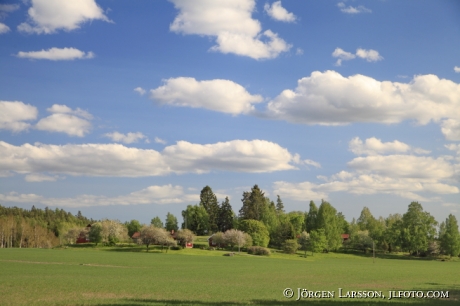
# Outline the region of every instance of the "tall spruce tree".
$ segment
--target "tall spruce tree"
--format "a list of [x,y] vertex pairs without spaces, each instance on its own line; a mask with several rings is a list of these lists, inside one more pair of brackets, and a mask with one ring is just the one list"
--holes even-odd
[[218,230],[222,232],[224,232],[228,230],[233,228],[234,217],[234,213],[230,204],[228,197],[227,196],[220,206],[218,224]]
[[277,195],[277,197],[276,210],[278,214],[281,214],[285,212],[284,207],[284,205],[279,195]]
[[243,220],[251,219],[256,220],[261,220],[262,215],[265,203],[265,199],[264,194],[259,188],[257,184],[251,189],[251,192],[244,192],[242,201],[243,205],[239,212],[239,217]]
[[218,223],[220,207],[219,206],[216,195],[212,191],[211,187],[207,186],[206,186],[201,190],[200,197],[200,205],[203,206],[207,213],[209,217],[209,225],[211,232],[217,232],[218,230]]

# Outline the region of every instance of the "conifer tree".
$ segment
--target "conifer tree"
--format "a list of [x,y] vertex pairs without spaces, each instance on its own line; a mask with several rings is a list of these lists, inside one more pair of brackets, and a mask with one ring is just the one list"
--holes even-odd
[[209,217],[209,225],[211,232],[215,232],[218,231],[218,223],[220,207],[219,206],[216,195],[212,191],[211,187],[207,186],[206,186],[201,190],[200,197],[200,205],[203,206],[207,213]]

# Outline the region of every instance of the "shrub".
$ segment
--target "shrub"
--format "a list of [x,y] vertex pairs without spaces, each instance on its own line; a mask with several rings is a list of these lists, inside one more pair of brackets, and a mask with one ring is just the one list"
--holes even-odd
[[296,253],[297,249],[298,251],[299,246],[297,242],[297,240],[293,239],[289,239],[285,241],[283,245],[283,250],[285,253],[292,254]]
[[249,247],[247,251],[249,255],[250,254],[255,255],[270,256],[270,250],[266,248],[258,246],[251,246],[253,247]]
[[169,249],[174,250],[181,250],[184,248],[182,246],[178,245],[174,246],[173,246]]

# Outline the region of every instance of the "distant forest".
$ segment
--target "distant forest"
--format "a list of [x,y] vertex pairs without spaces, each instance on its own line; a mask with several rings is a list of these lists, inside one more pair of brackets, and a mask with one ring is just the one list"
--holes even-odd
[[80,212],[75,216],[70,213],[58,208],[52,210],[46,207],[45,209],[38,209],[34,206],[29,210],[16,207],[5,207],[0,205],[0,248],[7,247],[22,247],[45,248],[52,247],[61,244],[61,239],[68,233],[69,229],[77,227],[81,228],[96,221],[85,217]]
[[[286,212],[281,197],[277,196],[276,203],[266,196],[259,186],[255,185],[251,190],[242,194],[242,206],[236,215],[230,204],[228,197],[220,204],[210,186],[206,186],[201,190],[199,203],[187,206],[182,212],[183,222],[180,228],[187,229],[200,236],[222,233],[234,229],[241,230],[250,235],[255,246],[268,247],[281,249],[290,243],[296,247],[296,240],[304,240],[303,247],[319,252],[324,251],[353,250],[365,252],[372,248],[382,252],[407,252],[414,255],[443,255],[458,256],[460,252],[460,236],[457,220],[451,213],[444,222],[438,223],[418,202],[411,202],[408,206],[407,212],[403,214],[391,214],[387,217],[374,217],[367,206],[363,208],[359,217],[348,222],[343,214],[335,209],[329,202],[322,200],[318,207],[312,200],[309,204],[309,211],[296,211]],[[27,210],[15,207],[7,208],[0,205],[0,247],[51,247],[64,244],[73,244],[79,239],[107,245],[113,245],[119,242],[131,242],[132,235],[146,227],[177,231],[179,227],[176,217],[172,213],[167,214],[164,224],[158,216],[152,219],[150,225],[142,225],[136,219],[123,223],[117,220],[108,220],[96,221],[82,216],[80,212],[75,216],[61,209],[35,209]],[[88,223],[93,225],[91,229],[87,228]]]

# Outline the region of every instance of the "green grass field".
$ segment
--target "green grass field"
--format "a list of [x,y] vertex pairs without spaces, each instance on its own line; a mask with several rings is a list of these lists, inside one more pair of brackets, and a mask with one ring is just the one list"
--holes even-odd
[[[384,259],[378,258],[374,263],[371,257],[347,254],[318,254],[304,258],[299,255],[274,254],[270,257],[259,257],[243,254],[230,257],[223,255],[224,251],[209,251],[197,249],[190,249],[161,253],[157,250],[146,254],[145,248],[125,248],[10,249],[0,249],[0,305],[221,305],[340,305],[344,303],[362,305],[408,305],[460,305],[460,261]],[[343,288],[343,292],[350,290],[364,290],[381,291],[388,298],[388,290],[438,290],[449,291],[449,299],[352,299],[338,298],[338,288]],[[297,288],[335,291],[335,299],[302,299],[297,302]],[[282,293],[285,288],[293,288],[296,294],[292,299],[284,298]]]

